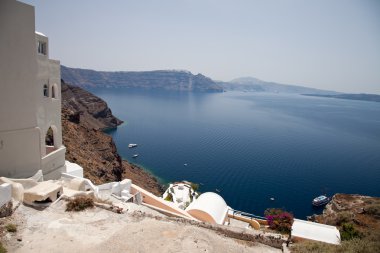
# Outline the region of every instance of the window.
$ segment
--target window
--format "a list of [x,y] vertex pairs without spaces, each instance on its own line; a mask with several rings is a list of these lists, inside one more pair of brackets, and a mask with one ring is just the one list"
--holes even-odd
[[41,41],[38,41],[38,53],[41,54],[46,55],[46,43]]
[[51,90],[52,94],[52,98],[56,98],[56,94],[54,85],[53,85]]
[[49,96],[48,92],[49,94],[48,85],[46,84],[44,84],[43,89],[43,93],[44,97],[48,97]]
[[52,126],[50,126],[45,136],[45,145],[46,155],[56,150],[56,144],[54,138],[55,140],[56,128]]

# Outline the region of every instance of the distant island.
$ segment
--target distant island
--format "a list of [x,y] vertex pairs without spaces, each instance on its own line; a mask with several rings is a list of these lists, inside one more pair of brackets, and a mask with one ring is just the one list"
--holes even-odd
[[83,88],[125,88],[148,89],[146,90],[155,89],[182,91],[209,92],[223,92],[223,87],[221,86],[211,79],[201,74],[194,75],[188,71],[168,70],[146,71],[120,71],[116,72],[98,71],[86,69],[72,68],[66,67],[61,65],[61,74],[63,79],[68,82],[79,86]]
[[380,95],[372,94],[338,94],[334,95],[322,94],[304,94],[302,95],[309,96],[326,97],[330,98],[343,99],[356,100],[369,101],[376,102],[380,102]]
[[126,88],[148,90],[180,91],[189,92],[219,92],[230,91],[253,92],[283,93],[288,94],[298,94],[308,96],[330,97],[331,98],[380,102],[380,95],[372,94],[347,94],[334,91],[311,88],[300,85],[283,84],[265,81],[252,77],[245,77],[234,79],[228,82],[218,81],[199,73],[195,75],[189,71],[183,70],[165,70],[143,71],[97,71],[88,69],[72,68],[61,65],[61,75],[63,79],[70,83],[83,88]]
[[282,93],[303,94],[305,93],[310,94],[327,94],[331,95],[340,94],[339,92],[318,89],[306,87],[298,85],[283,84],[272,82],[263,81],[259,79],[252,77],[244,77],[240,78],[234,79],[228,82],[224,82],[220,83],[226,90],[233,90],[251,92],[249,91],[260,92]]

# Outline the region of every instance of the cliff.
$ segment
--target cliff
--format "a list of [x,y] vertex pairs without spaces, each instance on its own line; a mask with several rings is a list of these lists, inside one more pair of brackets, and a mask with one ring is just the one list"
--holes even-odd
[[161,195],[163,191],[162,187],[154,177],[145,171],[127,161],[123,161],[121,157],[118,153],[115,144],[110,136],[101,131],[101,129],[118,126],[122,121],[113,116],[111,111],[103,100],[80,88],[72,86],[62,82],[62,127],[63,143],[66,148],[66,160],[77,163],[84,168],[84,176],[97,184],[113,181],[119,181],[125,178],[130,178],[136,184],[157,195]]
[[360,231],[375,230],[380,231],[380,198],[360,195],[354,194],[335,194],[332,199],[330,203],[324,208],[323,214],[319,215],[312,216],[312,218],[318,222],[331,225],[335,225],[339,226],[345,223],[353,223]]
[[308,218],[321,223],[337,226],[339,228],[341,237],[341,245],[334,245],[311,241],[304,241],[291,246],[291,252],[298,253],[308,252],[313,253],[318,253],[322,252],[327,253],[339,253],[343,252],[358,253],[376,253],[380,252],[380,198],[376,197],[372,197],[354,194],[335,194],[329,204],[325,208],[322,215],[314,215]]
[[85,90],[75,86],[69,85],[62,81],[61,87],[62,91],[61,93],[62,99],[62,107],[73,112],[77,114],[78,121],[80,121],[81,125],[89,128],[102,129],[110,128],[114,128],[123,123],[122,121],[113,116],[111,111],[108,107],[105,101]]
[[307,93],[312,94],[321,94],[334,95],[339,93],[334,91],[316,89],[298,85],[284,84],[264,81],[256,78],[250,77],[242,77],[244,78],[239,78],[229,81],[231,82],[226,82],[220,83],[225,90],[233,90],[248,91],[261,92],[282,93],[303,94]]
[[61,66],[61,70],[62,78],[68,82],[82,87],[101,88],[107,87],[120,88],[120,87],[138,89],[155,89],[179,91],[213,92],[222,92],[223,88],[211,79],[201,74],[194,75],[187,71],[166,70],[148,71],[122,71],[116,72],[98,71],[86,69],[72,68]]

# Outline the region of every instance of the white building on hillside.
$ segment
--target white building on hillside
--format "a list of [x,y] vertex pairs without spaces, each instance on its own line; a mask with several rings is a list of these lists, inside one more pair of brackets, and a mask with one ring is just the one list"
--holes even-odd
[[62,144],[61,113],[61,98],[60,94],[61,88],[60,65],[59,61],[49,59],[49,48],[48,39],[45,35],[35,32],[35,16],[34,7],[14,0],[0,0],[0,7],[0,119],[0,176],[12,178],[21,178],[33,176],[38,170],[42,170],[45,179],[55,179],[60,177],[61,173],[66,171],[65,160],[65,148]]

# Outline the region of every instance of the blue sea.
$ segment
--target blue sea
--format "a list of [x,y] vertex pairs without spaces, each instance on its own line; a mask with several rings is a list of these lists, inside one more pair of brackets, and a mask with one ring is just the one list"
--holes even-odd
[[[284,94],[230,92],[220,93],[204,93],[141,91],[120,89],[97,89],[92,91],[106,101],[116,116],[126,122],[115,130],[109,132],[115,140],[118,150],[122,157],[145,168],[159,178],[162,183],[183,180],[199,183],[201,192],[218,191],[230,207],[261,216],[266,208],[275,207],[285,208],[299,218],[303,218],[314,213],[320,213],[322,209],[314,209],[311,204],[312,199],[320,194],[353,193],[375,196],[380,196],[380,103]],[[128,143],[138,143],[138,148],[128,149]],[[131,158],[136,153],[140,154],[138,158]]]

